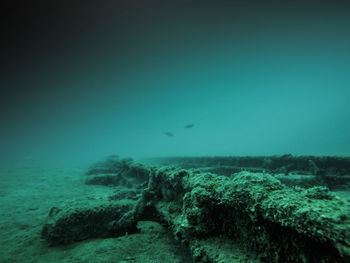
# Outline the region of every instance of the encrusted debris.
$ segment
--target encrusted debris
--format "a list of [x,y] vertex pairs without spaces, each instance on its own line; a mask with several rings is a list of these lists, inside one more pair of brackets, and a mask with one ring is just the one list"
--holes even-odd
[[[126,199],[109,198],[109,202],[101,206],[82,209],[78,207],[69,209],[53,208],[50,214],[48,223],[44,226],[43,235],[52,245],[76,241],[91,237],[117,236],[137,231],[137,222],[147,220],[158,221],[167,227],[173,235],[192,251],[193,261],[198,262],[251,262],[350,262],[350,204],[325,188],[318,186],[309,188],[289,187],[281,182],[276,176],[265,172],[259,174],[244,170],[227,177],[196,169],[184,169],[177,167],[145,165],[129,161],[107,168],[115,169],[111,176],[117,177],[121,185],[128,188],[133,198],[127,193],[118,195]],[[100,164],[100,170],[107,170]],[[92,176],[91,169],[88,176]],[[122,204],[129,201],[128,205]]]

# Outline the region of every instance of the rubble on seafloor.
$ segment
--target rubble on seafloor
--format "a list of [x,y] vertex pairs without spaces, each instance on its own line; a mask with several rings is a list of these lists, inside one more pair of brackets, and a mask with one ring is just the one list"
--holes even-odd
[[[190,249],[194,262],[235,262],[238,258],[244,262],[350,262],[350,205],[348,201],[339,197],[324,186],[312,186],[320,172],[314,167],[316,174],[308,173],[305,180],[309,180],[306,187],[284,183],[279,173],[272,174],[267,171],[245,170],[236,172],[230,175],[220,175],[198,167],[186,169],[174,166],[155,165],[134,162],[130,159],[120,159],[115,156],[95,165],[88,170],[86,177],[86,184],[98,184],[116,188],[115,194],[100,202],[89,202],[83,206],[79,204],[63,207],[52,208],[42,231],[42,235],[50,245],[59,245],[94,237],[112,237],[139,232],[136,224],[140,221],[156,221],[166,226],[180,242]],[[342,172],[337,176],[349,176]],[[299,175],[298,180],[304,181]]]

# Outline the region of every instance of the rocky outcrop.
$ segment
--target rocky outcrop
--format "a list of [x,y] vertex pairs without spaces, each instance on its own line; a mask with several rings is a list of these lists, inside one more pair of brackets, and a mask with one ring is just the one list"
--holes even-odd
[[[95,206],[89,209],[78,208],[62,211],[58,208],[51,211],[50,220],[43,229],[43,236],[53,245],[99,236],[114,236],[137,231],[137,221],[150,220],[160,222],[171,230],[176,238],[189,247],[196,262],[232,262],[238,260],[253,262],[350,262],[350,212],[349,203],[339,198],[324,187],[314,187],[307,189],[296,187],[288,187],[275,177],[266,173],[239,172],[229,177],[194,169],[189,170],[173,167],[160,167],[134,163],[130,162],[122,173],[125,180],[135,180],[135,174],[127,171],[147,171],[146,182],[140,180],[139,187],[141,191],[137,201],[128,198],[122,201],[115,198],[101,206]],[[119,177],[120,171],[115,171],[114,176]],[[130,205],[121,205],[129,200]]]
[[[261,173],[263,172],[275,175],[275,174],[288,176],[299,175],[314,176],[313,185],[325,186],[331,189],[350,189],[350,157],[324,156],[319,157],[315,156],[294,156],[289,154],[278,156],[258,156],[236,157],[191,157],[157,158],[147,159],[146,161],[163,165],[173,165],[187,169],[195,168],[204,171],[226,176],[230,176],[235,173],[242,171],[247,171],[255,173]],[[304,186],[303,182],[297,179],[296,183],[302,183],[299,185]],[[286,178],[287,181],[292,182]]]
[[131,158],[120,159],[117,156],[113,155],[105,161],[94,164],[88,169],[87,173],[86,184],[98,185],[115,186],[123,186],[129,188],[140,188],[142,184],[148,181],[150,170],[150,166],[142,164],[134,164]]
[[[204,173],[196,173],[176,168],[159,168],[150,179],[148,187],[143,193],[143,199],[138,203],[137,217],[142,219],[144,211],[156,211],[162,220],[166,222],[177,237],[188,243],[194,254],[199,248],[195,246],[199,241],[214,237],[232,241],[243,250],[255,254],[259,261],[270,262],[344,262],[350,260],[350,210],[348,204],[334,196],[325,188],[315,187],[307,190],[299,188],[288,188],[271,175],[242,172],[231,178]],[[215,257],[209,258],[203,244],[198,261],[216,262]]]
[[66,244],[91,238],[104,237],[113,237],[126,234],[124,233],[135,233],[139,231],[136,227],[137,222],[133,219],[133,210],[134,204],[130,202],[129,203],[121,202],[106,202],[103,204],[86,205],[82,207],[79,203],[62,208],[54,207],[50,210],[49,215],[41,233],[42,237],[46,239],[50,245],[57,245]]

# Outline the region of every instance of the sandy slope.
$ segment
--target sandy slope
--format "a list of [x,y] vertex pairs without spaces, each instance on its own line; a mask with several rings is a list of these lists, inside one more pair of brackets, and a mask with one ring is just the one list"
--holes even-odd
[[22,167],[18,168],[1,168],[0,173],[0,252],[0,262],[121,262],[184,262],[188,261],[188,255],[184,255],[183,251],[164,228],[155,222],[142,222],[138,225],[142,230],[140,234],[129,235],[117,238],[89,240],[66,246],[56,247],[48,247],[46,242],[40,238],[41,229],[52,206],[60,207],[63,203],[68,205],[72,200],[83,199],[88,202],[90,198],[105,196],[113,193],[113,189],[101,186],[93,186],[83,184],[85,168],[69,167],[65,168],[39,167]]

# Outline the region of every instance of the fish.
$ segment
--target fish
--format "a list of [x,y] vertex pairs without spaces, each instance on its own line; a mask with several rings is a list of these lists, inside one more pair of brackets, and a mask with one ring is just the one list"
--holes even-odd
[[164,132],[165,135],[171,137],[175,135],[171,132]]
[[188,124],[183,127],[185,128],[190,128],[194,127],[194,124]]

